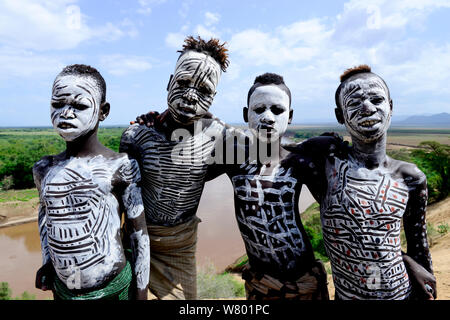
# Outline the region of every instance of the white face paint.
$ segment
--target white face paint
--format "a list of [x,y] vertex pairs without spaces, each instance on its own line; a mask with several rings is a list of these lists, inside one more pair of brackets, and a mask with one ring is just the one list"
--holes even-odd
[[52,123],[55,129],[62,138],[67,141],[72,141],[86,134],[95,128],[98,122],[101,102],[101,92],[96,80],[90,76],[66,75],[57,77],[53,86],[51,104],[51,117]]
[[382,80],[378,77],[374,75],[370,75],[365,77],[357,77],[353,80],[347,82],[341,90],[340,99],[341,104],[346,127],[350,134],[363,141],[368,142],[375,141],[386,133],[390,124],[391,114],[391,107],[387,90]]
[[169,110],[173,118],[178,122],[184,124],[190,124],[204,116],[213,102],[221,72],[220,65],[210,56],[201,52],[191,51],[187,51],[178,60],[173,77],[169,83],[167,100]]
[[280,138],[286,131],[290,120],[289,117],[289,95],[277,85],[264,85],[256,88],[250,97],[248,111],[248,121],[250,129],[255,130],[258,134],[258,138],[264,141],[274,141]]

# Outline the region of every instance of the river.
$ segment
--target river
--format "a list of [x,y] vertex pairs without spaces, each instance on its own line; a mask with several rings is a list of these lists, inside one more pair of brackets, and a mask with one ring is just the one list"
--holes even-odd
[[[202,221],[199,225],[197,252],[198,267],[209,266],[213,264],[217,271],[221,271],[228,265],[245,253],[244,245],[240,235],[234,215],[233,198],[233,192],[231,183],[225,174],[207,183],[199,205],[198,215]],[[14,297],[25,291],[35,295],[37,299],[51,298],[52,294],[34,288],[35,274],[41,264],[41,254],[37,223],[35,222],[7,228],[0,228],[0,282],[4,281],[8,282],[13,292]],[[304,187],[301,194],[299,206],[300,212],[304,211],[314,200],[308,189]]]

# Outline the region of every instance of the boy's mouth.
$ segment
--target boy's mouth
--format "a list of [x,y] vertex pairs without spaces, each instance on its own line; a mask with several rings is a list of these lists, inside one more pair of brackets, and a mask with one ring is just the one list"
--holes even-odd
[[76,128],[76,126],[68,122],[60,122],[57,126],[58,128],[63,129],[67,129]]
[[365,120],[358,123],[359,125],[359,126],[368,128],[372,127],[378,123],[382,122],[380,121],[382,120],[376,119],[372,120]]

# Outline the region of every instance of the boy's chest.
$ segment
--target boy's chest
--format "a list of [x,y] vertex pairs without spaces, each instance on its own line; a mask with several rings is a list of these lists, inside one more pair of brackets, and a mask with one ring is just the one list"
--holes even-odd
[[390,173],[379,170],[370,170],[353,166],[347,161],[341,161],[337,160],[334,166],[327,166],[328,185],[327,198],[329,203],[339,204],[345,212],[356,219],[370,221],[383,219],[396,220],[401,219],[405,211],[408,200],[408,188],[401,179],[394,179]]
[[292,176],[292,169],[278,166],[269,170],[265,167],[247,166],[241,168],[239,171],[240,174],[236,174],[232,179],[235,194],[239,200],[248,202],[249,201],[257,203],[260,206],[264,205],[277,206],[287,205],[292,206],[294,202],[296,190],[298,189],[298,182],[296,178]]
[[103,198],[111,193],[114,178],[114,165],[107,163],[91,163],[83,161],[69,161],[56,166],[49,171],[42,186],[42,195],[50,214],[58,214],[83,212],[87,211],[101,203]]

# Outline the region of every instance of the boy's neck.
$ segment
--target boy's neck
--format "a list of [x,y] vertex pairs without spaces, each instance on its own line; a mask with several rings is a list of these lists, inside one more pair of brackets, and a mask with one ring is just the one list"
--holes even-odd
[[185,125],[178,122],[173,119],[173,118],[169,111],[167,115],[161,123],[157,122],[155,124],[155,128],[165,133],[168,140],[171,140],[171,136],[173,132],[174,131],[178,129],[183,129],[188,130],[193,136],[194,132],[194,123]]
[[97,127],[86,135],[80,137],[73,141],[66,141],[66,149],[65,154],[67,158],[72,157],[86,157],[98,155],[103,154],[106,148],[102,145],[98,139],[97,132]]
[[277,140],[269,142],[265,142],[258,139],[253,140],[257,143],[258,158],[258,162],[264,165],[269,166],[278,164],[288,153],[281,145],[281,138],[277,139]]
[[361,141],[358,138],[352,137],[352,153],[355,159],[367,168],[370,169],[374,169],[386,165],[387,158],[386,153],[386,147],[387,135],[383,135],[380,139],[369,143]]

